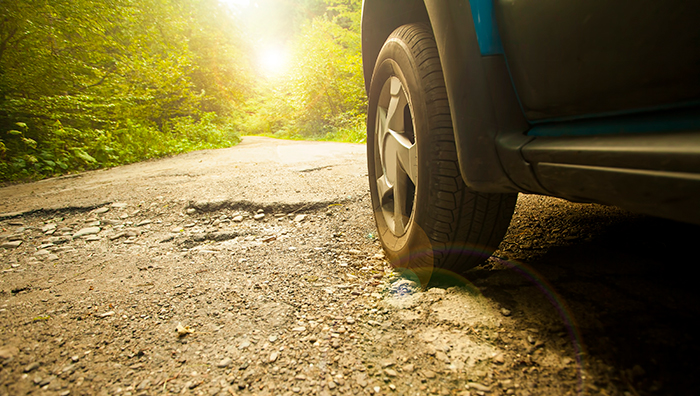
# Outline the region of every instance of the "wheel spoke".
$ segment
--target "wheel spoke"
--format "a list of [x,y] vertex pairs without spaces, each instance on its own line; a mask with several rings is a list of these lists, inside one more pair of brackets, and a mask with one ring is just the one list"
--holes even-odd
[[400,80],[393,76],[385,87],[383,103],[378,104],[376,131],[379,158],[381,165],[381,173],[376,181],[378,196],[387,224],[394,234],[401,235],[405,232],[412,213],[411,205],[412,197],[408,196],[409,192],[409,183],[416,185],[418,176],[417,153],[416,145],[411,141],[406,132],[406,111],[408,104],[408,99]]

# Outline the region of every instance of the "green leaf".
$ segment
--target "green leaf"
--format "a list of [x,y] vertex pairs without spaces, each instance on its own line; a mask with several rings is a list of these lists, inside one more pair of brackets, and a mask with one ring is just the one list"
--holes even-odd
[[86,162],[92,163],[96,163],[98,161],[97,160],[81,149],[77,148],[76,147],[73,151],[76,157],[80,158]]
[[11,130],[7,131],[7,134],[15,136],[21,136],[24,134],[20,131],[14,130]]

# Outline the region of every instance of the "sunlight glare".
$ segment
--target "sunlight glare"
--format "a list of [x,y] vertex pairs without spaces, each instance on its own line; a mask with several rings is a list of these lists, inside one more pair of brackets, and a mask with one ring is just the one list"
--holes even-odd
[[272,46],[262,50],[259,55],[259,64],[262,72],[267,75],[278,75],[285,71],[287,64],[287,53],[281,46]]

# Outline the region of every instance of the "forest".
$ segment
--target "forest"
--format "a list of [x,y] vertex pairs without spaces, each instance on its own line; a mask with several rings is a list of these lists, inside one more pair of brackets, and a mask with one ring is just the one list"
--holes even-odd
[[366,98],[361,66],[360,41],[361,0],[0,0],[0,182],[6,183],[39,179],[85,170],[104,168],[195,150],[226,147],[237,144],[243,135],[257,134],[283,138],[364,142]]

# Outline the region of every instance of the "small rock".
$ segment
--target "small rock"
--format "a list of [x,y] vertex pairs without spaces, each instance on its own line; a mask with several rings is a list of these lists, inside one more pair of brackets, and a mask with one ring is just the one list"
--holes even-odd
[[49,250],[43,249],[41,249],[34,253],[34,256],[42,258],[47,256],[51,253]]
[[196,209],[192,208],[187,208],[186,211],[187,214],[192,214],[196,213]]
[[511,315],[511,311],[505,308],[501,308],[501,310],[500,311],[503,316],[509,316]]
[[139,226],[147,225],[152,223],[152,221],[148,219],[147,219],[145,220],[144,220],[136,224],[137,228]]
[[139,391],[142,391],[146,389],[150,386],[150,379],[144,379],[137,387],[136,389]]
[[112,203],[111,207],[116,208],[122,209],[127,207],[128,205],[127,203],[121,202],[114,202],[116,203]]
[[296,215],[293,220],[295,223],[299,223],[305,220],[307,216],[306,214],[298,214],[300,215]]
[[248,339],[244,340],[239,344],[238,349],[245,349],[249,347],[250,347],[251,343]]
[[10,242],[5,242],[0,245],[0,248],[15,248],[19,247],[22,243],[22,241],[8,241]]
[[73,235],[73,238],[76,238],[84,236],[96,234],[100,232],[101,231],[100,227],[91,227],[83,228]]
[[91,213],[96,214],[102,214],[107,212],[111,209],[108,207],[101,207],[103,208],[99,208],[92,211]]
[[292,331],[299,332],[303,332],[307,329],[303,326],[298,326],[300,327],[296,327],[292,328]]
[[45,386],[49,384],[58,377],[52,375],[42,379],[38,386],[41,387]]
[[328,385],[327,383],[329,389],[331,389],[331,390],[336,388],[337,384],[333,381],[332,380],[328,382]]
[[275,335],[270,335],[268,339],[270,343],[273,343],[278,340],[278,337]]
[[394,370],[389,368],[385,368],[387,369],[384,369],[384,373],[389,377],[397,377],[398,373]]
[[277,351],[275,351],[271,353],[268,360],[269,363],[273,363],[274,362],[278,359],[279,355]]
[[499,364],[503,364],[505,363],[505,359],[503,353],[496,355],[493,360],[495,363]]
[[433,379],[436,378],[436,374],[434,371],[426,369],[426,370],[423,371],[423,375],[427,378],[429,379]]
[[242,215],[238,215],[234,217],[233,216],[232,221],[235,222],[239,223],[243,221],[243,217]]
[[54,230],[58,227],[57,226],[55,223],[51,223],[45,225],[41,228],[42,232],[46,232],[49,231]]
[[479,383],[472,382],[468,382],[467,384],[467,388],[470,389],[474,389],[478,391],[484,392],[488,392],[492,389],[490,387],[483,385]]
[[253,216],[254,221],[255,220],[260,220],[264,218],[265,216],[265,214],[263,213],[259,213]]
[[110,311],[99,315],[100,318],[104,318],[109,317],[114,315],[115,313],[114,311]]
[[24,372],[27,373],[32,371],[40,367],[40,363],[36,362],[33,362],[24,367]]
[[95,235],[90,235],[85,238],[86,241],[91,242],[99,241],[102,239],[99,236]]
[[217,367],[221,368],[225,368],[231,365],[233,361],[232,360],[230,357],[227,357],[223,359],[218,363],[217,362]]

